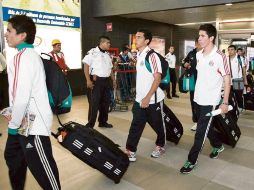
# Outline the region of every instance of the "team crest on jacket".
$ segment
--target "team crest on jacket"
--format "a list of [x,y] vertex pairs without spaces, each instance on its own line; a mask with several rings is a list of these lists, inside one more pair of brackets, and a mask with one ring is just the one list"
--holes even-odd
[[215,63],[211,60],[209,63],[210,66],[213,66],[214,64]]

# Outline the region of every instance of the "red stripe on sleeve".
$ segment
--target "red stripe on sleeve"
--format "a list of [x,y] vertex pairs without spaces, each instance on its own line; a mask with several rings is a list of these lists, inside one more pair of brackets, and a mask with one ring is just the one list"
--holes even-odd
[[15,58],[16,58],[14,61],[15,69],[15,73],[13,87],[13,101],[15,100],[16,92],[17,88],[18,80],[19,69],[21,56],[25,50],[25,49],[23,50],[17,54]]
[[230,75],[230,70],[228,64],[227,59],[225,55],[226,54],[224,54],[219,50],[217,50],[217,53],[222,56],[223,62],[223,64],[225,72],[226,75]]
[[157,73],[158,71],[158,69],[156,59],[154,54],[155,53],[151,54],[152,65],[153,67],[154,73]]

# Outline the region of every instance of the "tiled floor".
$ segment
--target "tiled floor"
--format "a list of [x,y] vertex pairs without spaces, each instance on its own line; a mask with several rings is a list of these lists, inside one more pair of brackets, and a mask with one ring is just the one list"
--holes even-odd
[[[149,157],[154,145],[155,134],[149,126],[145,129],[141,140],[138,147],[138,153],[137,161],[131,164],[120,184],[115,185],[113,182],[97,171],[88,166],[76,158],[69,152],[59,145],[54,138],[52,138],[53,152],[59,168],[62,189],[83,190],[139,190],[143,189],[150,190],[225,190],[233,189],[248,190],[254,190],[254,166],[253,162],[254,158],[254,112],[246,111],[241,114],[239,121],[239,125],[242,131],[242,135],[237,145],[233,150],[230,146],[225,146],[225,150],[218,159],[213,160],[208,157],[211,148],[207,140],[199,159],[199,163],[197,168],[189,175],[181,175],[178,170],[183,164],[187,157],[188,152],[193,142],[193,138],[194,132],[189,131],[192,125],[190,104],[188,95],[181,94],[180,99],[166,100],[166,104],[173,110],[181,121],[185,129],[184,134],[180,142],[177,146],[172,143],[167,143],[166,152],[161,158],[156,159]],[[132,116],[131,111],[126,112],[111,112],[108,120],[114,125],[114,129],[97,129],[123,147],[124,148]],[[6,190],[11,189],[9,184],[7,168],[3,157],[3,153],[7,136],[6,131],[6,122],[0,117],[0,131],[4,134],[0,139],[0,190]],[[87,116],[87,100],[85,96],[74,98],[74,104],[71,112],[60,118],[65,122],[72,120],[85,124]],[[29,171],[26,186],[27,190],[35,190],[40,188]],[[54,122],[53,131],[58,127],[56,118],[54,118]]]

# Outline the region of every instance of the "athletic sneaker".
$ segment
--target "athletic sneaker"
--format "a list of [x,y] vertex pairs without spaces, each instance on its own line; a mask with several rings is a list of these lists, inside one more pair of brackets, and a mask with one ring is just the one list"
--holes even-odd
[[129,151],[131,150],[126,149],[126,153],[128,156],[130,162],[135,162],[136,160],[136,153],[134,152]]
[[224,147],[223,145],[219,148],[215,148],[214,146],[210,155],[210,159],[211,158],[215,159],[219,157],[218,156],[223,150],[224,152]]
[[197,127],[197,123],[196,123],[191,127],[191,131],[196,131]]
[[197,163],[197,162],[194,164],[193,164],[189,161],[187,160],[184,165],[180,170],[181,173],[184,174],[188,174],[193,170]]
[[164,152],[165,154],[165,148],[164,148],[160,146],[156,146],[154,150],[151,154],[151,157],[156,158],[160,157]]

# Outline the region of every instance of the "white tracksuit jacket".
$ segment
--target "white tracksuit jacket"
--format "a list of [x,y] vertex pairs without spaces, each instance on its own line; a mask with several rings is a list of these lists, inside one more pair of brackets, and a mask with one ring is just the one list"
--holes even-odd
[[34,48],[23,48],[15,55],[13,59],[8,66],[9,93],[10,105],[12,108],[12,118],[9,122],[8,127],[12,129],[19,128],[19,127],[26,112],[33,113],[36,115],[32,128],[29,135],[36,135],[49,136],[51,131],[52,122],[53,116],[49,103],[46,85],[46,80],[45,73],[42,61],[39,55],[35,52]]

